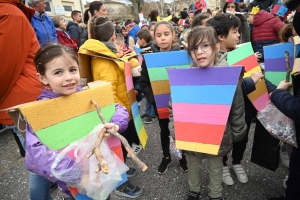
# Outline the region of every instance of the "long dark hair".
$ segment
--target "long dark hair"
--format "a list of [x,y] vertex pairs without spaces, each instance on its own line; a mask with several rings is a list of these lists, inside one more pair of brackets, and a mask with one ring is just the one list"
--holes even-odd
[[156,23],[157,19],[157,16],[158,18],[159,12],[156,10],[152,10],[148,16],[150,18],[150,22],[155,21]]
[[89,11],[92,17],[94,16],[94,12],[95,10],[99,10],[103,5],[103,3],[99,1],[93,1],[89,6],[89,8],[85,10],[84,15],[84,23],[87,24],[90,16],[89,15]]

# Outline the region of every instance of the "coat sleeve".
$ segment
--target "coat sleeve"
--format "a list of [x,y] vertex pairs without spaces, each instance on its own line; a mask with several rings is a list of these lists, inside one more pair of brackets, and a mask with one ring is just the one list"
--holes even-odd
[[153,92],[151,86],[148,72],[145,61],[143,59],[142,67],[140,68],[142,68],[140,80],[140,85],[141,89],[145,96],[147,100],[150,104],[154,104],[155,102]]
[[286,24],[282,22],[279,18],[275,17],[272,19],[272,27],[274,32],[277,33],[278,36],[280,31],[284,26],[285,28]]
[[256,90],[255,84],[251,77],[245,77],[247,78],[243,78],[242,85],[242,90],[243,96],[246,96],[255,90]]
[[276,90],[277,86],[276,86],[269,81],[265,78],[264,79],[267,87],[268,93],[274,92],[272,91]]
[[236,142],[240,141],[241,140],[245,137],[246,133],[247,126],[245,120],[245,112],[244,101],[241,87],[239,86],[238,86],[235,93],[232,105],[229,116],[229,120],[233,134],[233,141]]
[[[300,123],[300,99],[296,97],[295,97],[287,91],[285,90],[279,89],[275,89],[277,90],[274,90],[271,96],[271,102],[285,115],[291,119],[298,123]],[[299,96],[300,95],[300,91],[299,91],[297,96]]]
[[118,104],[115,104],[116,111],[112,118],[110,122],[115,124],[119,126],[119,133],[120,133],[124,132],[127,128],[128,127],[129,115],[126,108]]
[[[60,182],[51,172],[51,167],[59,152],[51,149],[42,143],[33,131],[31,127],[27,123],[26,134],[26,154],[25,165],[28,170],[33,172],[48,179],[52,182]],[[69,182],[75,185],[79,183],[81,179],[81,174],[82,174],[80,169],[70,157],[65,156],[58,164],[56,168],[57,171],[65,170],[66,169],[71,169],[68,173],[70,177],[75,178]]]
[[[24,68],[31,46],[31,39],[33,31],[29,22],[27,18],[19,13],[12,13],[3,11],[4,12],[0,12],[0,42],[1,46],[0,50],[1,60],[1,69],[0,78],[1,82],[0,93],[0,106],[11,91],[15,84],[19,78]],[[17,48],[21,46],[23,48]]]
[[53,23],[53,22],[49,16],[50,20],[50,24],[52,31],[51,29],[53,37],[54,38],[54,42],[58,42],[58,39],[55,27]]

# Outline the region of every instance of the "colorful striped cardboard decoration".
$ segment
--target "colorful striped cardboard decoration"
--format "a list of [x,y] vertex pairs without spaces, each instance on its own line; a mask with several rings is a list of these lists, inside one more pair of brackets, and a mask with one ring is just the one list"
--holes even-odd
[[217,67],[201,68],[179,69],[168,69],[170,81],[175,133],[176,143],[176,148],[180,149],[217,155],[219,150],[226,126],[231,106],[236,89],[243,67],[239,66],[233,67]]
[[286,79],[286,71],[287,73],[286,66],[285,51],[287,50],[289,53],[290,66],[291,70],[293,68],[294,60],[294,44],[290,42],[289,43],[275,44],[276,45],[266,46],[264,47],[265,71],[265,77],[271,82],[276,85],[278,85],[281,81]]
[[[95,106],[91,103],[91,99],[95,100],[102,109],[103,114],[107,122],[109,122],[115,112],[115,106],[110,83],[103,82],[100,86],[79,92],[72,95],[57,98],[53,99],[40,101],[30,104],[26,104],[20,107],[21,112],[37,135],[42,142],[42,143],[55,150],[60,150],[71,143],[80,139],[89,133],[94,127],[100,123],[102,123],[98,115]],[[120,141],[113,137],[109,137],[107,142],[112,151],[122,160],[124,160]],[[91,199],[83,194],[79,194],[76,188],[70,188],[71,192],[77,200],[80,200]],[[123,174],[119,185],[127,181],[127,175]]]
[[146,131],[141,118],[139,109],[134,89],[133,81],[130,63],[129,62],[125,62],[125,76],[127,91],[132,112],[134,122],[136,130],[137,131],[140,142],[143,148],[144,149],[145,149],[148,138]]
[[151,82],[151,86],[153,91],[157,109],[160,119],[168,118],[169,114],[168,105],[170,97],[170,90],[169,79],[168,74],[166,68],[188,68],[192,61],[186,51],[170,51],[172,52],[167,52],[153,53],[145,54],[144,57],[146,64],[149,76]]
[[[244,74],[244,78],[246,77],[250,77],[252,73],[256,71],[260,71],[261,73],[261,69],[255,57],[251,43],[249,42],[239,47],[239,48],[228,53],[228,60],[227,60],[229,65],[235,65],[244,66],[245,68],[246,73]],[[259,111],[265,107],[266,103],[266,102],[270,100],[265,82],[264,80],[260,80],[256,85],[256,90],[249,94],[248,97],[249,99],[257,110]]]

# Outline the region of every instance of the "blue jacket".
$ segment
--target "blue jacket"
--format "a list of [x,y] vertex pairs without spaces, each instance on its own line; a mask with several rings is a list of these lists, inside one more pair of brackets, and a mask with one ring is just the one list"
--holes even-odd
[[140,29],[141,28],[137,25],[135,26],[129,31],[128,36],[127,43],[126,43],[129,47],[129,37],[132,37],[134,40],[134,44],[136,44],[137,40],[137,34]]
[[56,29],[55,28],[52,20],[48,15],[44,14],[41,19],[36,12],[31,20],[31,24],[36,34],[37,38],[39,41],[41,47],[45,44],[49,42],[58,42],[57,37]]

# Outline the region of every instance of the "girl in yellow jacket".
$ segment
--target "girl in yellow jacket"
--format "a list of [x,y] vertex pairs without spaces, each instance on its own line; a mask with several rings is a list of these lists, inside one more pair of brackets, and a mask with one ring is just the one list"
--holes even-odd
[[[104,55],[102,56],[108,58],[92,57],[91,64],[91,69],[93,76],[93,80],[100,80],[104,81],[111,82],[114,98],[115,103],[123,105],[127,110],[130,115],[131,113],[130,105],[127,93],[125,79],[123,62],[112,60],[120,57],[114,44],[116,39],[114,24],[105,17],[100,17],[94,16],[91,21],[90,25],[91,29],[91,38],[93,39],[89,39],[79,48],[79,53],[88,54],[92,55],[94,52]],[[142,189],[138,187],[133,185],[128,181],[118,187],[115,191],[117,195],[133,198],[139,197],[142,193]],[[134,125],[133,121],[132,116],[129,122],[128,127],[122,134],[128,141],[129,145],[133,144],[132,143],[131,132],[136,131]],[[131,167],[127,173],[127,177],[132,177],[137,175],[137,170]],[[123,153],[124,159],[124,163],[126,160],[127,152],[123,145],[122,146]]]

